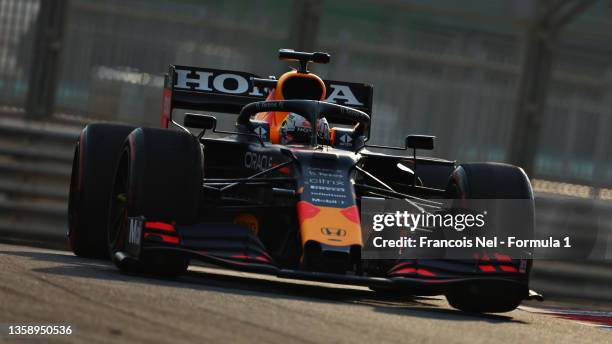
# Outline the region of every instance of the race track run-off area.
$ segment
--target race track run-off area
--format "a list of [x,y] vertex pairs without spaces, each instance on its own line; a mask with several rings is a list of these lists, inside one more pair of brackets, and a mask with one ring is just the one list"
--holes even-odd
[[0,322],[1,326],[30,324],[51,325],[71,325],[72,335],[36,337],[12,337],[3,332],[0,342],[62,342],[106,343],[113,342],[146,343],[228,343],[243,342],[282,343],[293,342],[326,343],[334,342],[349,343],[367,342],[378,343],[515,343],[520,342],[549,343],[611,343],[612,329],[579,320],[594,318],[603,323],[610,320],[610,313],[599,312],[590,317],[570,316],[562,317],[544,309],[547,304],[530,303],[510,313],[495,315],[468,314],[452,309],[442,297],[388,298],[377,296],[366,288],[296,281],[207,267],[192,267],[187,275],[173,281],[122,274],[110,262],[78,258],[69,252],[0,244]]

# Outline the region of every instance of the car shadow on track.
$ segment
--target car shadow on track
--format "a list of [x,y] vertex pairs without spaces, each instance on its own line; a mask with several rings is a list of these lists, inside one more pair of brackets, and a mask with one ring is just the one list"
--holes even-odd
[[348,303],[372,308],[378,312],[436,319],[462,321],[481,321],[493,323],[511,322],[516,323],[525,323],[505,315],[468,313],[457,310],[440,307],[439,298],[430,297],[383,295],[368,290],[347,287],[304,284],[279,280],[237,275],[190,270],[187,274],[176,279],[167,279],[138,275],[130,275],[119,272],[109,261],[82,258],[66,254],[36,251],[0,251],[0,254],[22,257],[55,264],[50,267],[32,268],[34,272],[84,278],[145,284],[171,288],[186,288],[194,290],[203,290],[271,298],[304,299],[311,301],[331,303]]

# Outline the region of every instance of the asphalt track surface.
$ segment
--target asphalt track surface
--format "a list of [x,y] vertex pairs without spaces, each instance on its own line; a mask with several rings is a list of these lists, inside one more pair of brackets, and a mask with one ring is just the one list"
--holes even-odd
[[78,258],[67,252],[21,246],[0,244],[0,324],[5,327],[11,324],[41,324],[70,325],[74,331],[71,336],[19,337],[0,335],[0,342],[62,343],[66,342],[109,343],[291,343],[296,342],[319,343],[441,343],[612,343],[612,330],[584,325],[570,320],[519,310],[499,315],[468,314],[450,308],[443,298],[429,297],[403,299],[383,298],[364,288],[295,281],[212,268],[194,267],[187,275],[176,280],[166,280],[122,274],[109,262]]

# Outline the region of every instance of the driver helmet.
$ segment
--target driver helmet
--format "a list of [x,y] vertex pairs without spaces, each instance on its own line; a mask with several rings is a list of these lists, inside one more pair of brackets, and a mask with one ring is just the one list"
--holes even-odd
[[[302,116],[294,113],[289,113],[282,122],[281,127],[280,144],[307,144],[310,142],[310,138],[312,131],[312,127],[309,121]],[[326,144],[330,143],[330,127],[328,121],[323,117],[317,121],[317,134],[319,143]]]

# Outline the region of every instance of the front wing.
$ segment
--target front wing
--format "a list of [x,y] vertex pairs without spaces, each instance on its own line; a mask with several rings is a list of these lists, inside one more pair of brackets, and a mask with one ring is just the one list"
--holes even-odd
[[473,261],[469,262],[435,260],[395,262],[393,267],[382,277],[288,269],[278,266],[254,233],[243,225],[220,223],[201,223],[188,226],[149,221],[141,217],[129,218],[129,235],[125,250],[117,253],[116,258],[125,264],[138,264],[138,259],[144,252],[170,252],[182,254],[192,259],[241,271],[268,274],[283,278],[342,284],[365,286],[376,288],[398,289],[413,295],[442,295],[455,288],[476,285],[480,288],[506,288],[510,286],[524,289],[525,299],[538,299],[542,297],[528,289],[528,274],[510,268],[510,262],[495,260],[486,262],[487,269],[474,272],[473,265],[480,263]]

